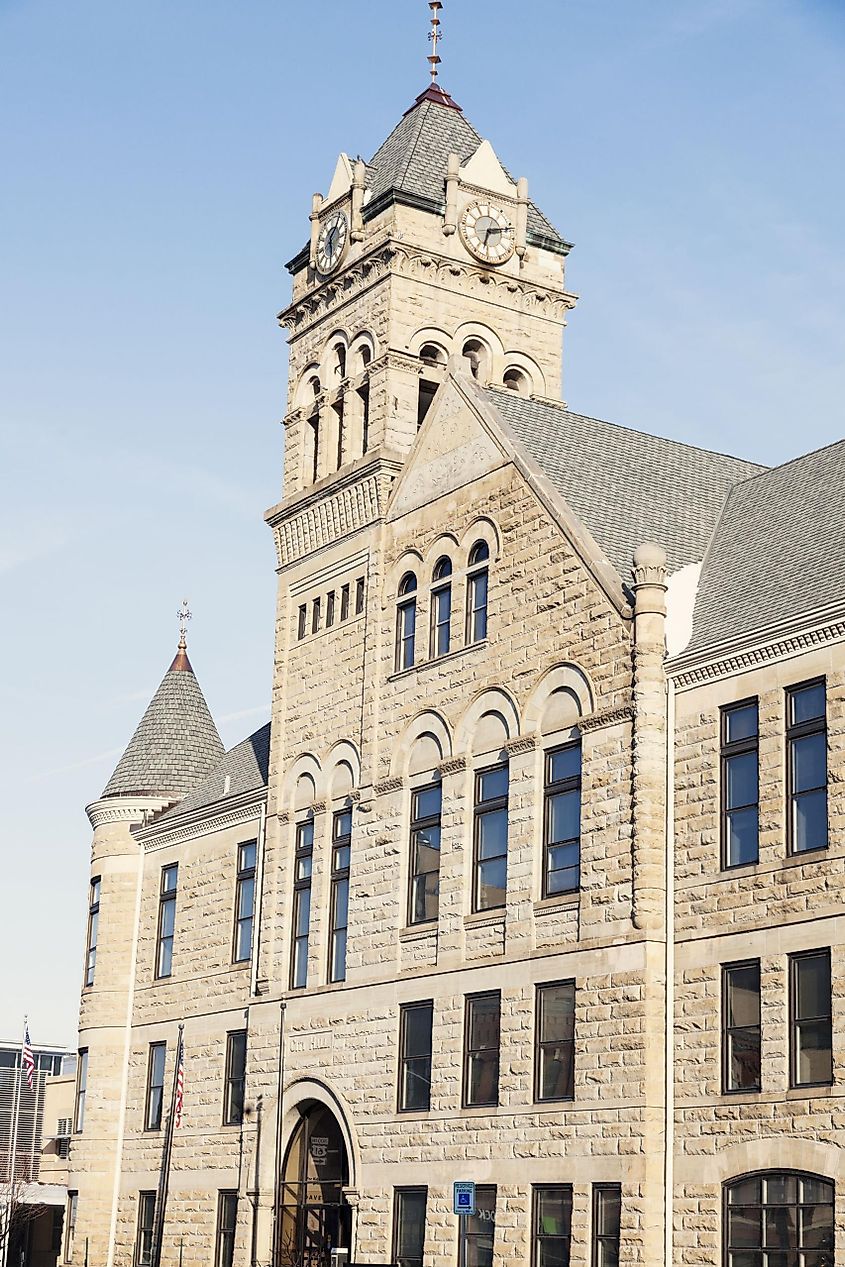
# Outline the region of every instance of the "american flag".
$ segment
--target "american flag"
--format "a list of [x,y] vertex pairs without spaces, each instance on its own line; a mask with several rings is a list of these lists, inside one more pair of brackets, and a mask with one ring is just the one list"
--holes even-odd
[[26,1076],[29,1089],[33,1090],[33,1080],[35,1068],[35,1062],[27,1023],[25,1026],[25,1032],[22,1056],[22,1069],[26,1071]]
[[180,1035],[177,1057],[178,1062],[176,1084],[174,1108],[174,1124],[176,1128],[180,1127],[182,1123],[184,1080],[184,1044]]

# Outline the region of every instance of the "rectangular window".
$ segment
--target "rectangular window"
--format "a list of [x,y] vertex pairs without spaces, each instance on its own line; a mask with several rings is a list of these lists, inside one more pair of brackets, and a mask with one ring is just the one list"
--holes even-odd
[[161,871],[156,960],[156,979],[171,977],[173,952],[178,875],[178,863],[162,867]]
[[533,1223],[533,1246],[532,1267],[568,1267],[570,1261],[572,1208],[572,1185],[557,1185],[534,1186],[532,1191]]
[[318,597],[313,600],[312,609],[312,622],[311,631],[313,635],[318,632],[320,628],[321,614],[321,599]]
[[238,1195],[237,1191],[220,1191],[218,1198],[218,1206],[215,1255],[215,1267],[233,1267],[237,1218]]
[[87,1089],[88,1057],[88,1049],[80,1049],[78,1052],[77,1077],[74,1116],[74,1133],[81,1133],[84,1125],[85,1109]]
[[333,591],[328,593],[326,600],[326,628],[332,627],[335,619],[335,593]]
[[251,958],[255,903],[255,886],[257,841],[242,842],[238,847],[235,904],[235,922],[233,952],[233,962],[246,962]]
[[791,1086],[796,1087],[832,1084],[833,1079],[831,975],[830,950],[826,949],[797,954],[790,957]]
[[723,966],[722,973],[723,1040],[723,1092],[728,1093],[738,1091],[761,1091],[761,1025],[760,960],[751,960]]
[[310,454],[311,478],[312,484],[316,482],[318,478],[320,453],[320,421],[319,412],[315,412],[308,420],[308,424],[310,429]]
[[488,587],[489,580],[488,571],[486,567],[469,575],[467,581],[467,605],[466,636],[468,645],[485,639],[487,635]]
[[412,594],[397,605],[396,643],[395,648],[395,668],[397,672],[413,667],[415,659],[416,595]]
[[87,988],[93,984],[96,961],[101,880],[99,876],[91,879],[89,895],[89,911],[85,979],[84,983]]
[[351,808],[334,813],[333,820],[332,859],[330,885],[329,972],[329,981],[335,983],[346,979],[346,965],[352,814]]
[[136,1252],[135,1263],[136,1267],[152,1267],[155,1218],[156,1191],[143,1191],[139,1193],[137,1234],[136,1238]]
[[574,1045],[575,981],[568,981],[537,986],[536,1011],[535,1077],[535,1100],[540,1101],[568,1100],[574,1098]]
[[497,991],[467,997],[465,1014],[463,1100],[464,1107],[498,1105],[501,993]]
[[424,1255],[427,1190],[426,1186],[415,1188],[398,1188],[394,1190],[394,1224],[392,1257],[396,1267],[423,1267]]
[[593,1185],[593,1206],[592,1267],[617,1267],[620,1260],[621,1236],[621,1186],[613,1184]]
[[723,869],[758,862],[759,806],[758,702],[754,698],[721,710],[721,832]]
[[313,818],[296,825],[296,848],[294,866],[294,894],[292,935],[291,988],[305,988],[307,980],[310,920],[311,887],[314,825]]
[[398,1111],[427,1111],[430,1107],[432,1047],[433,1001],[402,1005],[400,1012],[399,1077]]
[[439,881],[442,793],[442,788],[439,782],[412,791],[411,802],[410,846],[410,889],[408,923],[412,925],[437,920],[439,907]]
[[356,601],[355,608],[356,614],[361,614],[364,610],[365,588],[365,581],[364,577],[359,577],[356,582]]
[[343,585],[341,591],[340,614],[340,621],[342,622],[348,619],[349,615],[350,597],[350,586],[348,583]]
[[496,1198],[496,1187],[491,1185],[476,1186],[476,1214],[471,1216],[464,1216],[460,1219],[459,1242],[459,1267],[493,1267],[494,1255]]
[[542,897],[546,898],[565,893],[578,891],[580,884],[581,750],[581,744],[577,742],[547,752],[545,760],[544,827],[545,833],[545,860]]
[[65,1235],[64,1258],[66,1262],[71,1262],[73,1257],[74,1243],[78,1212],[78,1191],[69,1191],[67,1199],[67,1223]]
[[163,1109],[165,1067],[166,1059],[166,1042],[150,1043],[148,1057],[148,1066],[145,1111],[145,1131],[157,1131],[161,1128]]
[[787,691],[787,756],[789,805],[788,836],[789,853],[795,854],[828,847],[826,689],[824,679],[792,688]]
[[301,604],[298,609],[297,637],[300,641],[305,638],[307,631],[307,604]]
[[508,765],[501,764],[477,772],[475,780],[474,831],[474,859],[473,912],[503,907],[506,903],[508,819]]
[[434,659],[447,654],[450,649],[451,609],[451,597],[452,593],[451,584],[447,584],[431,591],[431,601],[430,658]]
[[247,1036],[246,1029],[227,1033],[223,1125],[240,1125],[242,1121],[245,1093]]

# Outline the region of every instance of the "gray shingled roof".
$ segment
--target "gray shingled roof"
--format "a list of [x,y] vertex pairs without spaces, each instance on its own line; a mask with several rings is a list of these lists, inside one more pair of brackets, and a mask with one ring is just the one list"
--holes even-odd
[[180,652],[165,675],[106,786],[102,796],[143,795],[167,797],[182,797],[195,788],[224,753],[223,746],[200,687],[185,654]]
[[704,560],[695,610],[692,637],[685,655],[733,638],[748,641],[763,627],[796,619],[842,599],[845,561],[845,441],[841,441],[745,480],[731,491]]
[[[380,147],[368,165],[371,202],[391,190],[427,199],[441,205],[445,204],[445,183],[449,154],[455,152],[465,164],[479,148],[482,138],[459,109],[421,98],[405,115]],[[551,223],[532,202],[529,209],[528,226],[529,234],[534,234],[561,248],[568,246]]]
[[170,809],[158,819],[157,823],[208,807],[226,798],[264,789],[268,782],[270,737],[270,723],[268,723],[224,754],[199,785],[177,805]]
[[509,390],[491,388],[485,393],[518,441],[524,446],[598,543],[626,585],[630,585],[632,552],[643,541],[656,541],[666,549],[670,572],[702,559],[730,487],[765,468],[749,462],[570,412],[563,406],[527,398]]

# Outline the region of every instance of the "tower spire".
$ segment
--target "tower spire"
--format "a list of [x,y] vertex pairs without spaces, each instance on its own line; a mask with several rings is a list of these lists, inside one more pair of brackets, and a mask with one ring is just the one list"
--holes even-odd
[[188,622],[192,619],[192,614],[189,609],[187,600],[183,600],[177,615],[180,636],[176,655],[169,671],[182,671],[193,672],[187,654],[186,634]]
[[431,10],[431,30],[428,37],[432,47],[431,53],[427,59],[430,65],[430,70],[432,85],[436,84],[441,59],[438,53],[438,47],[442,36],[440,32],[440,12],[443,7],[442,0],[429,0],[429,6]]

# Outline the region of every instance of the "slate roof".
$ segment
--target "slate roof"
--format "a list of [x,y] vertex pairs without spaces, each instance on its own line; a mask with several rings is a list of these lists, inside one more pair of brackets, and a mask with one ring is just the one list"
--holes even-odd
[[728,640],[750,641],[766,626],[795,621],[842,599],[845,563],[845,441],[840,441],[741,482],[731,490],[703,564],[693,622],[693,634],[684,656]]
[[[269,722],[223,755],[199,785],[177,805],[171,808],[156,820],[157,824],[184,814],[203,809],[227,798],[266,788],[268,783],[270,736]],[[227,776],[229,780],[228,791],[226,783]]]
[[514,436],[529,453],[602,548],[625,585],[630,585],[633,549],[645,541],[654,541],[665,547],[670,572],[702,559],[731,486],[765,469],[750,462],[570,412],[565,406],[528,398],[506,389],[488,388],[485,394]]
[[102,794],[104,798],[131,795],[182,797],[195,788],[224,753],[223,745],[187,656],[181,648],[161,682]]
[[[441,206],[445,205],[445,183],[449,153],[456,152],[464,165],[478,149],[483,139],[455,104],[444,105],[424,92],[379,148],[368,165],[368,183],[371,190],[370,206],[383,194],[394,191],[429,200]],[[529,237],[535,235],[554,248],[568,249],[568,245],[550,222],[532,201],[529,207],[528,225]]]

